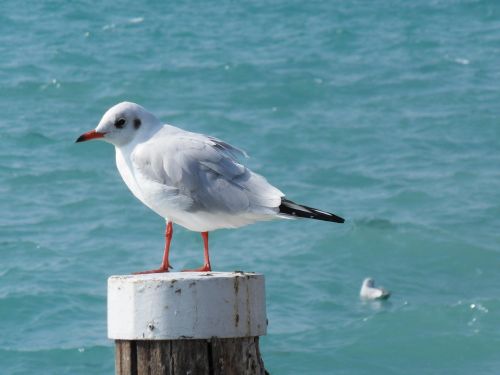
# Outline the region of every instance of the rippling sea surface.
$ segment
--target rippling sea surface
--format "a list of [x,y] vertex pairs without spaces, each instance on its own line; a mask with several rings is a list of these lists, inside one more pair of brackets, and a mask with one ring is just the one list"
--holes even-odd
[[[84,1],[3,2],[0,7],[0,370],[1,374],[111,374],[114,368],[113,343],[106,338],[106,277],[156,267],[162,256],[164,221],[133,198],[115,169],[113,147],[98,141],[75,145],[76,136],[95,127],[107,107],[124,100],[139,102],[164,121],[194,131],[214,135],[247,150],[251,157],[246,163],[297,202],[332,211],[348,219],[344,225],[313,221],[284,221],[260,223],[237,230],[220,230],[211,235],[214,270],[258,271],[266,274],[269,332],[262,340],[263,359],[271,374],[499,374],[500,368],[500,2],[491,0],[393,1],[291,1],[220,2]],[[176,226],[171,259],[176,269],[199,266],[203,256],[200,236]],[[388,304],[363,304],[357,295],[363,278],[371,276],[394,293]]]

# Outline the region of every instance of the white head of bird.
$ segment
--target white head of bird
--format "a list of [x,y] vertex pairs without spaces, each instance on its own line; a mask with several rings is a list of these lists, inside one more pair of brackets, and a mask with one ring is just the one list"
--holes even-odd
[[375,283],[373,278],[365,278],[363,282],[363,287],[367,287],[371,288],[375,287]]
[[152,130],[161,126],[160,120],[141,106],[137,104],[129,102],[122,102],[110,108],[103,116],[95,130],[83,134],[78,138],[77,142],[87,141],[93,139],[100,139],[110,143],[117,147],[121,147],[127,145],[133,140],[137,140],[141,138],[145,135],[149,135]]

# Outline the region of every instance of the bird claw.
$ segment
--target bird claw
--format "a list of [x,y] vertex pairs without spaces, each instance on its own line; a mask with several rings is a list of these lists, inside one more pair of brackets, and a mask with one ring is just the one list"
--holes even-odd
[[196,269],[182,270],[182,272],[208,272],[212,271],[211,268],[210,264],[206,264],[201,267]]
[[138,272],[134,272],[133,274],[135,275],[144,274],[161,273],[164,273],[169,272],[169,269],[172,269],[172,266],[168,265],[167,267],[161,267],[157,269],[150,270]]

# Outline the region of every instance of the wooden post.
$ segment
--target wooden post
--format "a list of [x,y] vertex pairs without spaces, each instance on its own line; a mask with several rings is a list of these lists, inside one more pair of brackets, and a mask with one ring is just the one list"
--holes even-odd
[[117,375],[165,375],[169,374],[216,375],[250,375],[266,373],[259,349],[259,336],[266,334],[267,327],[264,278],[261,274],[237,272],[211,272],[199,273],[183,272],[139,275],[113,276],[108,279],[108,337],[115,340],[116,346],[115,362]]

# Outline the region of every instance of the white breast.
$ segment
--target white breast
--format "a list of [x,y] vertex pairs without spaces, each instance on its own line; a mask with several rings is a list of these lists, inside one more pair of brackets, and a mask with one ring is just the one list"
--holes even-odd
[[134,195],[138,199],[145,205],[162,217],[178,222],[177,217],[177,212],[179,208],[190,203],[182,201],[183,197],[177,193],[177,189],[166,186],[147,179],[135,170],[131,158],[132,148],[121,147],[123,148],[116,148],[116,162],[117,168],[124,182]]
[[116,152],[116,162],[117,168],[124,182],[134,195],[137,198],[144,204],[150,208],[151,208],[144,198],[144,195],[134,176],[132,167],[130,159],[127,154],[128,154],[127,149],[115,148]]

